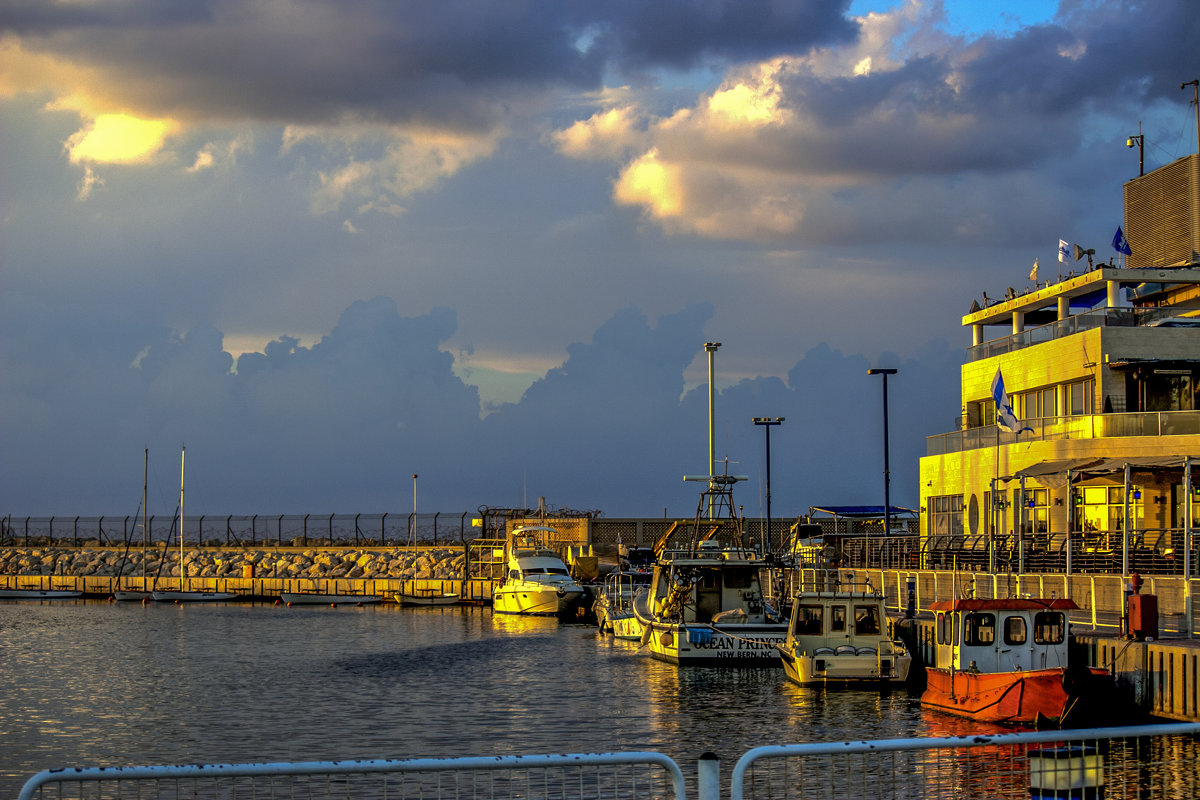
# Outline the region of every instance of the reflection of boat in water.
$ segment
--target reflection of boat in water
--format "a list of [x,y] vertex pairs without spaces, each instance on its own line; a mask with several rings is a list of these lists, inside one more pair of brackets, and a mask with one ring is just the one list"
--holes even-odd
[[645,571],[616,571],[606,576],[600,592],[593,606],[593,610],[601,633],[611,632],[616,638],[635,640],[641,640],[643,627],[633,610],[633,601],[636,593],[647,591],[653,573]]
[[867,583],[855,584],[851,575],[848,583],[839,583],[838,573],[813,572],[813,585],[800,587],[793,599],[791,618],[786,641],[779,649],[786,677],[798,684],[809,686],[866,686],[879,689],[904,683],[912,660],[904,647],[887,635],[884,597]]
[[1068,665],[1068,624],[1066,612],[1079,607],[1069,599],[965,599],[931,603],[935,615],[936,665],[926,669],[927,687],[920,701],[927,708],[989,722],[1046,726],[1096,714],[1099,703],[1106,703],[1111,711],[1118,698],[1110,672],[1102,669]]
[[[655,658],[680,665],[743,666],[777,666],[781,663],[777,646],[784,643],[788,624],[765,599],[760,580],[764,564],[753,551],[744,547],[740,519],[733,512],[731,486],[738,478],[731,476],[706,477],[708,488],[701,496],[690,540],[683,549],[666,549],[666,541],[661,541],[649,591],[635,596],[634,611],[643,628],[642,640]],[[721,508],[727,509],[728,519],[718,519]],[[723,528],[725,543],[716,538]],[[710,516],[703,517],[706,507]]]
[[510,614],[562,614],[584,595],[584,588],[570,576],[567,566],[556,552],[545,544],[546,535],[557,533],[553,528],[542,526],[521,526],[514,529],[509,540],[507,557],[508,569],[506,581],[493,592],[493,607],[496,612]]

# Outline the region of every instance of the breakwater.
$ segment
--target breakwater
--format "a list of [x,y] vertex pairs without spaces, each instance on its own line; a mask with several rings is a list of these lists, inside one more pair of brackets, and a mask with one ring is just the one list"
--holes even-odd
[[[454,580],[463,578],[465,558],[463,551],[446,548],[413,549],[405,548],[375,549],[346,547],[329,549],[194,549],[183,552],[183,564],[188,578],[365,579],[430,580]],[[159,548],[124,551],[120,549],[96,548],[71,549],[0,547],[0,576],[145,577],[179,578],[180,574],[180,551]]]

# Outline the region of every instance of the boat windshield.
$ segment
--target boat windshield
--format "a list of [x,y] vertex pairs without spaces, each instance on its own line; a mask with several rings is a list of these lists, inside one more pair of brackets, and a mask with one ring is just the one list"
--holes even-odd
[[799,605],[796,610],[793,628],[793,634],[798,636],[803,635],[818,636],[822,634],[822,616],[823,608],[819,605]]
[[855,607],[855,627],[854,631],[855,635],[878,635],[881,629],[880,624],[880,617],[878,607],[874,605],[860,605]]
[[546,574],[553,575],[567,575],[569,574],[567,570],[562,568],[544,567],[535,567],[524,570],[524,576]]

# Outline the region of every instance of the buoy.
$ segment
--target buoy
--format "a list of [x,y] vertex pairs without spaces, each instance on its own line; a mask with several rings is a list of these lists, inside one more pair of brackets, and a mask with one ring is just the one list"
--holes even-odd
[[331,602],[330,605],[330,607],[336,607],[336,603]]
[[145,605],[149,602],[151,598],[148,596],[142,598],[141,602],[144,606]]
[[292,602],[289,601],[286,605],[289,607],[293,606],[292,605]]

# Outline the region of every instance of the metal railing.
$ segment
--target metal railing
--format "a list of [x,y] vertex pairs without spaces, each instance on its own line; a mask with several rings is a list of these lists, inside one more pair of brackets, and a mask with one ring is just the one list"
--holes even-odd
[[783,800],[817,798],[832,800],[873,797],[917,799],[979,797],[991,800],[1041,798],[1103,798],[1107,800],[1197,797],[1200,793],[1200,740],[1200,723],[1066,731],[1034,732],[956,737],[770,746],[756,748],[743,755],[734,767],[730,783],[730,800]]
[[623,753],[511,756],[469,758],[160,766],[47,770],[35,775],[23,787],[18,800],[90,800],[94,798],[155,798],[159,800],[202,800],[206,798],[305,798],[309,800],[359,798],[387,798],[391,800],[484,800],[488,798],[544,798],[548,800],[641,799],[645,798],[685,800],[684,777],[674,760],[653,751]]
[[926,456],[934,456],[1010,444],[1025,444],[1031,442],[1142,436],[1154,437],[1180,435],[1194,435],[1200,433],[1200,411],[1178,411],[1110,413],[1023,419],[1021,425],[1033,429],[1018,433],[1004,431],[995,425],[980,426],[926,437]]
[[1161,308],[1106,308],[1074,315],[1062,320],[1027,329],[1019,333],[981,343],[967,348],[967,361],[972,362],[996,356],[1100,327],[1140,327],[1177,314],[1177,309],[1165,307]]
[[[1186,723],[1117,728],[766,746],[747,751],[735,764],[728,780],[728,800],[836,800],[869,797],[908,798],[1107,798],[1194,798],[1200,790],[1200,723]],[[24,784],[18,800],[90,800],[94,798],[154,797],[158,800],[253,798],[328,800],[346,798],[412,800],[685,800],[689,790],[681,769],[670,757],[652,752],[511,756],[470,758],[58,769],[40,772]],[[721,800],[720,760],[707,752],[698,759],[694,787],[697,800]]]

